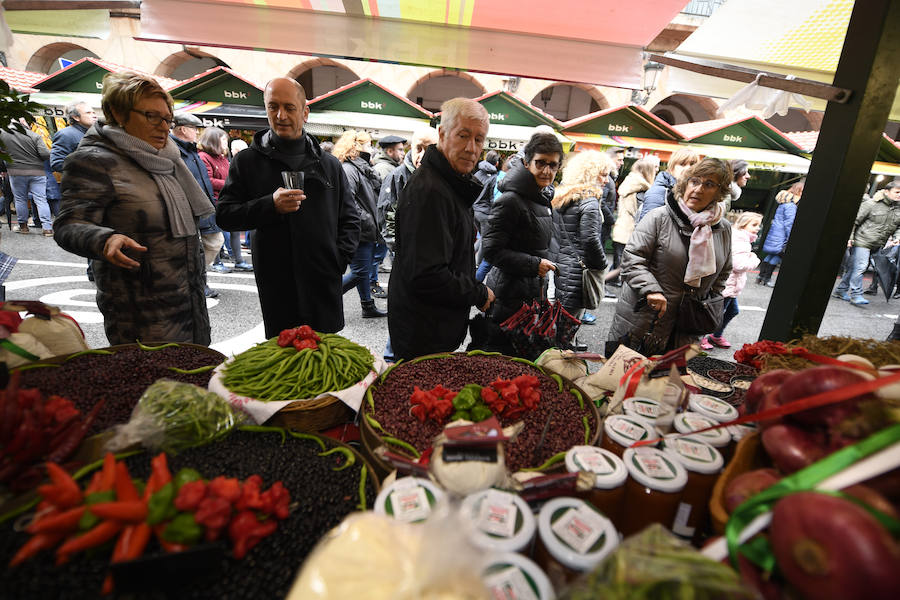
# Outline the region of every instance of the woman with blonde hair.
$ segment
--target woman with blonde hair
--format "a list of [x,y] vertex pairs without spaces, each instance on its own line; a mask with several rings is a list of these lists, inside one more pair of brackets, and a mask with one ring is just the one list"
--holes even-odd
[[[638,212],[643,202],[645,194],[654,181],[659,164],[658,159],[644,158],[638,160],[633,164],[629,173],[619,187],[618,216],[612,230],[613,250],[615,255],[614,264],[619,264],[625,247],[635,227]],[[619,285],[619,268],[616,273],[611,275],[616,279],[609,281],[611,285]]]
[[797,205],[803,193],[805,182],[805,178],[796,182],[787,190],[781,190],[776,196],[777,208],[763,245],[763,250],[767,255],[760,267],[759,274],[756,280],[757,285],[775,286],[769,281],[776,267],[781,263],[784,252],[791,233],[797,210]]
[[607,268],[607,260],[600,239],[600,230],[602,223],[600,201],[607,176],[616,167],[613,161],[606,153],[589,150],[572,155],[565,165],[561,183],[552,202],[553,207],[559,215],[556,226],[562,230],[559,235],[560,251],[557,263],[559,268],[555,277],[556,297],[567,311],[581,319],[585,309],[582,293],[582,271],[584,267],[602,270]]
[[376,218],[376,199],[379,192],[381,182],[369,163],[371,152],[371,136],[363,131],[348,130],[344,132],[335,144],[332,153],[341,163],[349,183],[349,190],[354,199],[360,217],[361,227],[359,244],[350,265],[351,272],[343,277],[343,288],[344,294],[355,286],[360,298],[363,318],[387,317],[387,312],[378,309],[372,296],[371,276],[374,262],[376,243],[384,243]]

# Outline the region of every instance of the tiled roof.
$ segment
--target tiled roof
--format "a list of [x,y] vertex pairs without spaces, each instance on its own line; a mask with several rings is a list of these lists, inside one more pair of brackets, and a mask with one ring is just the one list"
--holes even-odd
[[28,93],[32,93],[38,91],[31,86],[36,82],[46,77],[44,73],[39,73],[14,69],[6,67],[0,66],[0,78],[7,82],[13,88],[21,92]]

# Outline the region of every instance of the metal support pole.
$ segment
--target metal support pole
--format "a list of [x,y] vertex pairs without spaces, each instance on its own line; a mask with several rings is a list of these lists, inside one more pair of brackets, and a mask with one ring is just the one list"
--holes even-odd
[[760,335],[760,339],[786,341],[807,333],[818,332],[835,280],[880,141],[900,78],[900,3],[895,0],[868,0],[855,3],[834,80],[834,85],[853,90],[850,101],[844,104],[829,102],[788,246]]

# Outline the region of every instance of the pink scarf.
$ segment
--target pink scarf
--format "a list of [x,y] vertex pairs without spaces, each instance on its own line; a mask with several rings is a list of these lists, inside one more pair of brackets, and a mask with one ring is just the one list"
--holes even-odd
[[716,259],[711,227],[722,219],[724,210],[722,204],[714,202],[712,206],[698,213],[689,208],[683,200],[679,199],[678,204],[683,213],[689,220],[694,229],[691,235],[687,266],[684,277],[684,284],[696,288],[700,286],[701,278],[716,273]]

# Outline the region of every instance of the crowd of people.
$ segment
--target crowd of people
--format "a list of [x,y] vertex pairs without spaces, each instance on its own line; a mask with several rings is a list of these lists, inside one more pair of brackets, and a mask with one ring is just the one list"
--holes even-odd
[[[269,127],[256,133],[248,146],[217,127],[206,127],[190,113],[173,113],[173,99],[152,78],[132,73],[114,73],[104,78],[100,121],[84,102],[68,108],[69,126],[56,133],[50,150],[37,135],[9,130],[0,134],[14,161],[9,168],[21,234],[28,232],[29,198],[37,208],[36,223],[64,249],[87,258],[109,341],[114,344],[141,339],[210,344],[211,334],[205,299],[217,295],[206,283],[206,270],[228,271],[221,258],[230,257],[236,270],[254,271],[267,338],[303,323],[325,333],[344,328],[343,295],[355,288],[364,318],[386,318],[389,336],[384,358],[395,360],[458,349],[470,332],[472,306],[483,314],[471,347],[517,355],[504,324],[522,307],[554,297],[566,312],[587,326],[595,320],[585,289],[585,271],[600,272],[617,304],[604,352],[609,355],[623,344],[651,355],[694,341],[706,349],[731,347],[723,332],[739,311],[738,299],[750,271],[760,267],[756,283],[767,286],[786,248],[804,182],[777,193],[778,207],[763,247],[766,256],[761,265],[753,246],[764,219],[758,212],[727,213],[750,177],[747,162],[704,158],[688,147],[673,153],[662,171],[657,157],[637,159],[624,175],[624,148],[566,154],[553,130],[539,129],[518,152],[506,158],[484,148],[490,124],[483,105],[460,97],[443,103],[440,127],[419,129],[408,140],[392,134],[374,141],[367,132],[350,130],[327,146],[303,130],[309,114],[304,88],[291,78],[277,78],[265,85],[264,98]],[[855,304],[865,304],[860,281],[872,251],[900,244],[900,184],[892,184],[860,209],[844,276],[834,294]],[[46,195],[47,176],[60,186],[61,208],[52,211]],[[577,335],[569,343],[576,351],[588,348]],[[379,282],[379,272],[391,273],[387,291]],[[251,249],[253,265],[243,258],[244,241]]]

